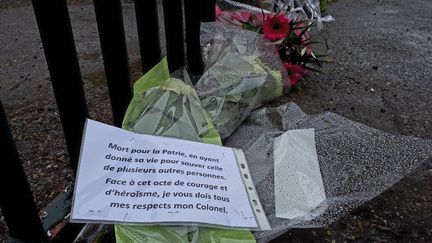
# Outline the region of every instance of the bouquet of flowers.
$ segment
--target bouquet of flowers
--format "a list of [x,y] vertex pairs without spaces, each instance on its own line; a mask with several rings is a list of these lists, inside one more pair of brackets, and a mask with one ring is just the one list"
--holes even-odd
[[255,7],[247,10],[223,11],[218,5],[216,8],[218,21],[262,34],[262,37],[274,43],[278,50],[278,55],[289,75],[289,81],[291,86],[298,87],[299,81],[308,77],[307,71],[320,72],[316,67],[320,68],[322,62],[319,58],[325,55],[315,55],[311,45],[319,42],[313,42],[310,30],[314,22],[310,20],[285,10],[289,8],[284,8],[274,13],[262,10],[259,13]]
[[[283,83],[282,70],[287,75],[280,60],[273,57],[273,53],[277,52],[275,46],[270,42],[261,38],[259,34],[250,31],[234,28],[218,23],[203,24],[202,40],[208,39],[211,43],[211,47],[206,50],[208,52],[207,59],[208,68],[201,78],[195,86],[199,97],[204,107],[209,113],[214,124],[223,139],[228,137],[248,115],[252,110],[262,104],[283,95]],[[214,33],[222,33],[219,36]]]
[[244,8],[232,7],[227,0],[219,2],[225,11],[218,6],[216,8],[217,21],[203,24],[201,30],[201,39],[204,59],[206,66],[206,71],[195,86],[199,97],[204,107],[208,111],[215,126],[223,139],[229,137],[232,133],[248,115],[252,110],[280,96],[291,88],[298,88],[300,81],[308,77],[307,71],[319,71],[310,65],[321,66],[320,56],[314,54],[311,46],[312,42],[310,31],[313,22],[307,19],[288,17],[288,13],[280,11],[273,13],[247,5],[243,4]]
[[244,8],[247,5],[238,2],[246,2],[251,5],[270,11],[275,11],[284,10],[295,13],[303,18],[313,20],[317,22],[317,28],[321,30],[323,26],[322,22],[331,22],[336,20],[332,16],[328,15],[323,17],[322,14],[327,11],[328,0],[234,0],[236,1],[228,0],[218,0],[222,3],[227,3]]
[[[166,58],[134,83],[134,95],[129,105],[123,121],[122,128],[137,133],[178,138],[192,141],[196,141],[218,145],[222,145],[220,137],[206,111],[203,107],[193,87],[189,83],[188,76],[184,75],[181,79],[175,78],[170,75]],[[175,226],[161,225],[120,225],[115,225],[115,237],[117,243],[142,242],[151,242],[155,243],[170,242],[188,243],[225,242],[254,243],[255,239],[249,230],[224,229],[208,227],[199,227],[195,225],[179,225]],[[114,230],[108,225],[96,225],[88,224],[74,242],[104,242],[108,234]]]

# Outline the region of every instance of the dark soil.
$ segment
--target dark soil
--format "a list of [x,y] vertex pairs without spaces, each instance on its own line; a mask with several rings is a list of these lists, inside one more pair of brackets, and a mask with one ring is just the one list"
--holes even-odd
[[[288,95],[270,104],[276,106],[292,100],[308,113],[331,111],[373,127],[396,134],[409,135],[432,139],[432,40],[432,18],[432,2],[425,0],[362,1],[354,0],[343,0],[329,5],[329,12],[337,21],[328,25],[317,37],[328,42],[328,53],[333,62],[325,66],[323,74],[313,76],[310,81],[304,84],[300,92]],[[41,209],[63,190],[73,177],[68,167],[68,159],[60,123],[33,14],[28,1],[18,1],[0,0],[0,56],[0,96],[7,112],[9,120],[38,208]],[[430,162],[370,202],[329,226],[324,228],[292,230],[277,241],[281,242],[334,242],[357,241],[397,242],[401,241],[432,242],[432,172]],[[70,9],[87,96],[92,118],[107,123],[111,121],[110,107],[107,94],[92,6],[75,0]],[[136,32],[134,24],[133,5],[125,4],[125,21],[128,45],[134,78],[140,75]],[[0,242],[5,238],[6,226],[0,222]]]

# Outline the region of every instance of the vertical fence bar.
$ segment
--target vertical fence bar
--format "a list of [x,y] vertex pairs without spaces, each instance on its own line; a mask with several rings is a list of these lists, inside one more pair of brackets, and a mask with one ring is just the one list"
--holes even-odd
[[204,22],[210,22],[215,21],[215,8],[216,0],[201,0],[201,21]]
[[69,17],[66,0],[32,0],[32,2],[44,50],[58,107],[72,167],[75,172],[78,161],[82,132],[85,120],[88,116],[88,111],[84,93],[83,86]]
[[102,51],[104,61],[105,71],[109,92],[114,121],[114,125],[120,127],[125,113],[132,96],[131,87],[129,76],[129,67],[123,20],[121,4],[120,0],[94,0],[94,5]]
[[202,74],[203,70],[203,65],[200,46],[200,23],[201,25],[200,2],[202,1],[190,0],[184,0],[185,15],[186,37],[187,62],[188,71],[193,74]]
[[157,5],[157,0],[135,0],[135,8],[137,25],[139,42],[140,48],[140,53],[143,73],[145,73],[151,69],[155,65],[160,61],[161,57],[161,52],[159,32],[158,14]]
[[0,206],[6,222],[8,226],[10,236],[18,240],[36,242],[46,242],[47,240],[42,224],[38,215],[24,170],[10,130],[8,124],[5,112],[0,100],[0,153],[2,157],[0,161]]
[[172,72],[181,67],[184,66],[184,61],[185,55],[184,50],[183,27],[183,21],[182,0],[163,0],[164,18],[166,39],[167,57],[170,71]]

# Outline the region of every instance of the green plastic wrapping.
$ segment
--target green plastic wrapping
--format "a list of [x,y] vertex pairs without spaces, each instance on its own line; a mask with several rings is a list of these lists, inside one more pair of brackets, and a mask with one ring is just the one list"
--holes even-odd
[[[127,130],[139,133],[172,137],[221,145],[221,140],[207,112],[203,107],[194,89],[180,80],[170,77],[166,59],[163,60],[134,84],[134,95],[125,115],[122,127]],[[214,242],[232,242],[245,243],[256,242],[250,231],[221,229],[191,226],[156,226],[134,225],[115,225],[116,240],[118,243],[143,242],[189,242],[207,243]]]
[[199,230],[198,238],[197,242],[202,243],[241,243],[256,242],[254,237],[249,231],[237,230],[230,230],[211,228],[206,228],[201,227]]
[[122,126],[124,129],[138,133],[172,137],[221,145],[221,141],[220,137],[207,113],[202,106],[200,101],[193,88],[178,79],[170,78],[168,71],[165,70],[167,63],[165,58],[162,62],[137,81],[134,86],[134,96],[126,112]]
[[256,242],[254,236],[249,231],[239,230],[233,230],[188,226],[145,226],[145,227],[137,225],[116,225],[116,239],[117,243],[133,243],[137,242],[166,243],[234,243],[249,243]]
[[115,231],[116,239],[117,243],[145,242],[164,242],[189,243],[189,235],[190,231],[188,226],[151,226],[129,225],[115,225]]

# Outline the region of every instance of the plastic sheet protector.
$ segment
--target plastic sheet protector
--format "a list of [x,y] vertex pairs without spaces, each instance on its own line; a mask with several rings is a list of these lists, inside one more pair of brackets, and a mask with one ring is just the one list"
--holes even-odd
[[133,133],[125,130],[91,120],[87,120],[83,140],[71,218],[71,222],[176,223],[186,223],[223,226],[237,228],[269,229],[268,223],[251,179],[243,153],[239,150],[220,146],[178,139]]
[[319,213],[325,210],[326,204],[325,188],[324,187],[316,151],[314,129],[300,129],[298,130],[290,130],[275,139],[274,146],[274,169],[275,191],[275,203],[276,217],[288,219],[303,218],[313,218],[319,215]]

